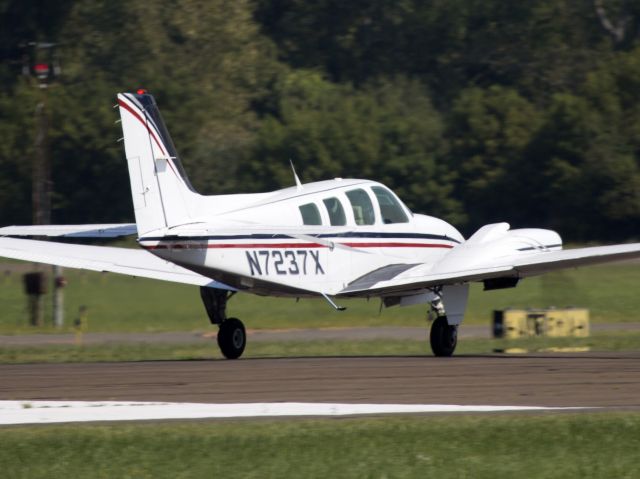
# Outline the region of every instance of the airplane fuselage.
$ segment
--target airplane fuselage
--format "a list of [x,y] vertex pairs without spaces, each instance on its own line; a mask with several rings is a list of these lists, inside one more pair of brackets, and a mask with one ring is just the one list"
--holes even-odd
[[139,238],[140,245],[158,256],[233,287],[261,294],[302,297],[323,294],[335,295],[352,281],[374,269],[396,264],[405,266],[437,262],[453,247],[465,240],[453,226],[437,218],[412,213],[391,191],[379,183],[366,180],[334,179],[285,189],[266,194],[242,195],[242,199],[222,196],[210,197],[217,210],[215,214],[186,224],[150,233]]

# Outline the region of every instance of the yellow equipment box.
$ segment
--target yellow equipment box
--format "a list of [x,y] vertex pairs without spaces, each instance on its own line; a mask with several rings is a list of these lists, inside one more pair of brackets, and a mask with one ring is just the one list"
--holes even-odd
[[559,309],[552,308],[548,309],[530,309],[526,310],[516,309],[510,309],[494,311],[493,326],[493,334],[495,338],[505,338],[510,339],[535,336],[564,337],[588,337],[590,332],[589,323],[589,310],[584,308],[563,308]]

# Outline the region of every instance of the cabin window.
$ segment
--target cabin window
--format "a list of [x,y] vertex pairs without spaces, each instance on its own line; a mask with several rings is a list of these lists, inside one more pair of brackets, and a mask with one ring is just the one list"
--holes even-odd
[[375,215],[373,205],[369,196],[363,189],[356,189],[346,192],[346,194],[352,206],[355,221],[356,225],[370,225],[375,223]]
[[335,197],[331,197],[323,200],[323,202],[327,210],[329,217],[331,225],[337,226],[341,226],[346,224],[346,218],[344,210],[341,203],[339,199]]
[[299,209],[301,213],[304,225],[321,225],[322,223],[320,213],[317,207],[314,203],[300,205]]
[[404,223],[408,222],[408,218],[402,206],[399,201],[391,192],[384,188],[377,186],[373,186],[372,189],[379,204],[382,219],[384,224],[400,223]]

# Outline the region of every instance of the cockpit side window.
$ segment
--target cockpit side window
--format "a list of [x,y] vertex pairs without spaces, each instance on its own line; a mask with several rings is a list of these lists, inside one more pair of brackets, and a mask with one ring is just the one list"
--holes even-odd
[[321,216],[317,206],[313,203],[300,205],[299,209],[302,216],[304,226],[305,225],[321,225],[322,223]]
[[341,203],[339,199],[335,197],[323,199],[323,202],[328,212],[330,220],[330,224],[336,226],[341,226],[346,224],[346,218],[344,210]]
[[373,205],[368,194],[362,189],[354,189],[356,190],[347,191],[346,194],[352,206],[355,222],[358,225],[370,225],[375,223],[375,215]]
[[372,189],[379,204],[383,223],[387,224],[398,223],[405,223],[409,221],[407,216],[400,203],[392,193],[386,189],[378,186],[373,186]]

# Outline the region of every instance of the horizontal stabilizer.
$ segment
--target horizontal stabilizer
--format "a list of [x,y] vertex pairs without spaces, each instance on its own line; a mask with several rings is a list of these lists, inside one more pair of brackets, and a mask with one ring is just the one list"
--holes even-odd
[[233,288],[159,258],[145,251],[125,248],[69,244],[34,240],[7,238],[0,238],[0,256],[21,260],[57,265],[65,267],[91,270],[101,272],[113,272],[133,276],[222,289],[233,290]]
[[136,223],[129,223],[127,224],[95,224],[73,225],[44,225],[22,226],[9,226],[0,228],[0,236],[54,236],[84,238],[112,238],[137,234]]

